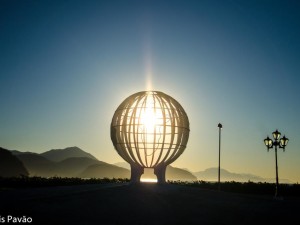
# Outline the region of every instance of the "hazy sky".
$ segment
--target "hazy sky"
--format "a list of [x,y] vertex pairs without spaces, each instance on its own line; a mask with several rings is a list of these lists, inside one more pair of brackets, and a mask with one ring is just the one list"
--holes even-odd
[[234,172],[255,174],[268,178],[275,177],[275,161],[274,150],[268,152],[262,141],[277,128],[290,139],[285,152],[278,150],[279,177],[300,182],[300,141],[299,137],[300,93],[300,5],[300,1],[228,1],[124,1],[74,1],[26,1],[0,0],[0,6],[0,147],[25,151],[42,152],[55,148],[77,146],[94,155],[99,159],[111,163],[123,161],[114,149],[110,139],[110,123],[115,110],[124,99],[135,92],[146,90],[151,85],[153,90],[161,91],[175,98],[185,109],[189,117],[191,131],[187,148],[183,154],[173,165],[196,171],[218,166],[218,122],[223,123],[221,167]]

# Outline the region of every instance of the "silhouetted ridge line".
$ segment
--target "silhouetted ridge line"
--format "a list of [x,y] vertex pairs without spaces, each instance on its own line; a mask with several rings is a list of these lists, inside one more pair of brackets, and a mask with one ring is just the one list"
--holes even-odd
[[[79,177],[86,178],[125,178],[129,179],[130,177],[130,171],[127,169],[115,166],[109,164],[95,164],[97,165],[92,165],[85,169],[79,176]],[[112,166],[115,168],[112,171]]]
[[21,161],[8,150],[0,147],[0,177],[11,177],[28,176],[29,173]]
[[93,178],[130,178],[130,171],[126,169],[101,161],[97,160],[94,156],[84,151],[77,147],[70,147],[68,148],[51,150],[40,154],[29,152],[24,152],[13,150],[8,153],[12,154],[13,153],[17,159],[21,161],[28,170],[30,176],[51,177],[70,177]]
[[[274,178],[264,178],[256,175],[244,173],[234,173],[224,169],[221,169],[221,181],[230,181],[245,182],[249,181],[258,182],[268,182],[272,183],[275,181]],[[197,180],[212,181],[217,181],[218,175],[218,168],[209,168],[203,171],[195,172],[194,171],[194,175],[199,179]],[[282,179],[280,180],[284,183],[290,183],[292,182],[287,179]]]
[[68,147],[64,149],[53,149],[40,154],[42,156],[50,160],[57,162],[61,161],[68,158],[75,157],[85,157],[97,160],[97,158],[90,154],[77,147]]

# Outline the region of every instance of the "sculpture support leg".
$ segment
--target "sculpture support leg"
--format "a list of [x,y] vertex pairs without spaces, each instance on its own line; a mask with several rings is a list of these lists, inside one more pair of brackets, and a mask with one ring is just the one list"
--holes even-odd
[[130,165],[131,167],[131,175],[130,182],[133,183],[140,183],[140,179],[141,177],[144,172],[144,168],[141,167],[137,165],[132,164]]
[[159,165],[154,168],[154,173],[157,177],[157,182],[161,184],[166,183],[165,175],[166,173],[166,165],[162,164],[163,165]]

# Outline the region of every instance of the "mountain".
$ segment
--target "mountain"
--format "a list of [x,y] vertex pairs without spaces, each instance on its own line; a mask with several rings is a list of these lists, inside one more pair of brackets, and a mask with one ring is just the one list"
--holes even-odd
[[130,170],[131,168],[130,169],[130,164],[126,162],[117,162],[119,163],[114,163],[114,165],[120,167]]
[[8,150],[0,147],[0,177],[13,177],[24,176],[28,176],[28,172],[21,161]]
[[52,150],[40,154],[29,152],[23,152],[15,150],[12,150],[10,154],[13,153],[19,160],[23,162],[24,166],[28,169],[30,175],[33,176],[51,177],[55,176],[64,177],[76,177],[89,178],[93,177],[102,178],[106,177],[111,178],[130,178],[130,171],[126,169],[115,166],[98,160],[93,156],[76,147],[69,147],[71,148]]
[[75,177],[90,178],[94,177],[101,178],[105,177],[112,178],[129,178],[131,173],[127,170],[95,159],[84,157],[74,157],[65,159],[59,162],[54,162],[45,158],[38,154],[32,153],[18,154],[17,156],[24,164],[26,168],[28,168],[29,173],[31,176],[54,177],[52,176],[65,177]]
[[[192,181],[197,180],[197,177],[190,172],[185,169],[177,168],[169,165],[167,166],[166,175],[166,180],[175,180],[188,181]],[[144,173],[141,178],[156,179],[156,176],[152,173],[154,173],[153,169],[144,169]],[[117,162],[119,163],[115,163],[114,165],[122,167],[130,170],[130,165],[126,162]]]
[[[233,173],[223,169],[220,170],[221,181],[229,181],[246,182],[250,181],[255,182],[268,182],[273,183],[275,179],[271,178],[265,178],[255,175],[251,174],[239,173]],[[212,181],[217,181],[218,179],[218,168],[209,168],[203,171],[195,172],[194,175],[199,179],[197,180]],[[287,179],[281,179],[282,184],[283,183],[292,183]]]
[[[112,178],[130,178],[130,166],[127,162],[122,162],[112,165],[98,160],[93,156],[77,147],[71,147],[63,149],[57,149],[48,151],[40,154],[36,153],[13,150],[9,151],[0,147],[0,176],[20,176],[20,174],[24,175],[48,177],[56,176],[67,177],[78,177],[87,178],[96,177],[101,178],[105,177]],[[166,180],[173,180],[192,181],[197,179],[207,181],[217,181],[218,175],[218,168],[209,168],[203,171],[193,173],[185,169],[173,167],[169,165],[166,171]],[[249,181],[256,182],[267,182],[274,183],[275,179],[273,178],[264,178],[252,174],[234,173],[224,169],[221,169],[221,181],[230,181],[245,182]],[[151,169],[145,169],[142,178],[156,178]],[[288,179],[280,179],[280,183],[291,183]]]
[[[249,174],[243,174],[233,173],[223,169],[220,170],[221,177],[221,181],[231,181],[246,182],[250,180],[256,182],[263,182],[264,180],[263,178],[255,175]],[[213,181],[217,181],[218,179],[218,168],[209,168],[203,171],[195,172],[194,175],[199,179],[197,180]]]
[[[68,177],[74,177],[78,176],[86,169],[90,166],[93,165],[99,165],[106,164],[106,163],[99,161],[95,159],[84,157],[71,157],[73,158],[68,158],[62,161],[56,163],[56,174],[57,176]],[[113,168],[110,169],[113,170]]]
[[39,154],[35,153],[26,152],[26,153],[16,155],[17,158],[21,160],[26,168],[27,168],[30,175],[31,176],[38,176],[47,177],[54,176],[56,172],[55,169],[56,171],[56,163],[49,160],[45,158]]
[[173,167],[169,165],[168,167],[167,165],[166,175],[166,179],[169,180],[173,180],[190,181],[196,181],[197,179],[197,177],[190,172],[184,169]]
[[18,156],[16,155],[29,154],[31,153],[32,154],[36,154],[38,153],[28,152],[30,151],[23,152],[16,150],[9,150],[12,154]]
[[104,163],[104,164],[91,165],[80,174],[79,177],[84,178],[130,178],[130,171],[127,169],[109,164]]
[[52,150],[39,154],[49,160],[57,162],[64,160],[68,158],[79,157],[85,157],[97,160],[94,156],[88,153],[77,147],[67,147],[69,148],[61,149],[52,149]]

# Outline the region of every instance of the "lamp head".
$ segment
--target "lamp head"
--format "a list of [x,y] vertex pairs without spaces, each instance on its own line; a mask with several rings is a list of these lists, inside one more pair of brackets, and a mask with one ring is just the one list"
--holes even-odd
[[221,130],[222,128],[223,127],[221,123],[219,123],[218,126]]
[[281,133],[276,129],[277,130],[272,133],[272,134],[275,140],[278,140],[280,137]]
[[273,147],[273,141],[267,136],[266,140],[265,138],[264,141],[264,142],[269,152],[269,149]]
[[282,150],[285,150],[285,148],[288,143],[289,139],[285,137],[285,136],[284,134],[283,138],[280,139],[280,147],[284,149]]

